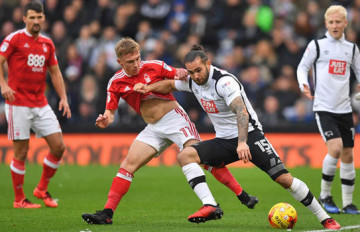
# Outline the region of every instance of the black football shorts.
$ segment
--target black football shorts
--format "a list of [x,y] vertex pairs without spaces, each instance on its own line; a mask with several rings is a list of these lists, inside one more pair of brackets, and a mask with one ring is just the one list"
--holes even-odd
[[[265,172],[274,180],[279,176],[284,173],[288,173],[288,172],[272,146],[261,131],[255,130],[256,131],[249,132],[247,144],[248,144],[252,158],[251,162]],[[238,155],[236,151],[238,144],[238,138],[228,139],[215,138],[215,139],[204,141],[197,144],[191,145],[196,149],[199,156],[202,164],[208,165],[216,167],[220,167],[234,162],[239,161]]]

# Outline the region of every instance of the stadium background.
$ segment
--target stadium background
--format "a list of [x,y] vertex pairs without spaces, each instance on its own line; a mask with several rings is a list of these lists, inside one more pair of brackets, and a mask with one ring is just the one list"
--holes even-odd
[[[254,210],[248,210],[237,201],[233,194],[206,172],[208,184],[225,213],[222,220],[196,225],[190,224],[185,218],[201,205],[185,180],[175,159],[177,151],[175,146],[136,173],[136,178],[116,213],[112,227],[90,226],[81,221],[81,214],[99,209],[103,206],[113,177],[132,140],[145,124],[127,105],[121,102],[115,124],[105,130],[95,129],[94,121],[98,114],[103,112],[107,82],[116,70],[120,68],[115,61],[114,45],[121,37],[130,36],[136,39],[143,47],[142,59],[160,59],[175,67],[183,67],[182,59],[193,43],[202,43],[215,64],[235,74],[242,82],[264,125],[267,136],[293,174],[305,181],[317,197],[320,191],[321,161],[326,148],[316,128],[310,102],[301,97],[297,85],[295,71],[305,46],[311,39],[324,34],[323,17],[324,10],[332,3],[342,3],[349,11],[349,25],[346,31],[347,39],[360,44],[360,1],[301,0],[103,0],[44,0],[46,20],[43,32],[54,40],[60,65],[67,87],[67,91],[73,116],[70,120],[63,119],[57,111],[58,99],[49,81],[46,94],[52,107],[57,114],[63,130],[66,149],[63,160],[62,166],[49,187],[61,206],[54,210],[44,207],[37,210],[21,211],[12,208],[13,193],[8,163],[12,156],[12,146],[5,136],[7,126],[4,113],[4,99],[0,96],[0,187],[0,231],[94,231],[174,231],[205,231],[274,231],[267,221],[267,212],[276,202],[285,201],[297,208],[299,218],[294,231],[308,231],[323,228],[316,218],[304,207],[275,183],[271,183],[268,176],[256,168],[230,168],[235,177],[248,192],[259,197],[260,202]],[[24,189],[27,196],[38,203],[31,193],[41,174],[41,164],[47,148],[43,140],[31,137]],[[23,28],[21,8],[28,0],[0,0],[0,42],[13,31]],[[176,97],[196,124],[204,139],[214,136],[208,120],[193,97],[185,93],[176,93]],[[346,231],[360,231],[358,215],[333,215]],[[332,191],[337,205],[341,206],[341,189],[338,174]],[[359,184],[355,184],[354,203],[359,206]],[[355,147],[355,165],[359,167],[359,148],[357,140]],[[355,109],[360,113],[360,102],[353,101]],[[359,118],[356,112],[353,118]],[[360,127],[357,120],[357,132]]]
[[[348,10],[348,26],[346,36],[348,40],[360,44],[360,0],[346,1],[256,0],[91,0],[43,0],[45,8],[46,22],[43,26],[43,33],[53,39],[56,47],[59,64],[65,80],[69,102],[73,117],[65,120],[57,110],[58,99],[49,79],[46,92],[49,102],[59,118],[64,134],[67,147],[64,163],[72,163],[70,154],[75,150],[83,153],[77,157],[87,157],[97,150],[96,141],[102,141],[103,153],[107,150],[119,154],[117,158],[103,164],[118,163],[131,142],[131,138],[146,125],[143,121],[125,102],[121,101],[113,124],[105,130],[98,129],[93,125],[98,114],[104,112],[107,82],[120,67],[117,63],[114,47],[119,39],[126,36],[134,37],[142,46],[142,59],[160,59],[175,67],[183,67],[182,59],[192,44],[202,44],[215,65],[225,69],[237,76],[244,86],[248,96],[257,112],[267,134],[282,157],[287,156],[296,163],[290,166],[300,165],[321,166],[318,161],[326,151],[317,129],[312,110],[312,103],[300,94],[296,78],[296,68],[309,41],[325,32],[323,13],[330,4],[343,4]],[[1,41],[12,32],[25,26],[22,21],[22,8],[29,0],[0,0],[0,15]],[[173,94],[187,112],[201,133],[212,133],[213,129],[207,115],[203,112],[195,98],[190,93],[178,92]],[[6,138],[7,125],[4,110],[4,100],[0,95],[0,163],[8,163],[12,153],[11,144]],[[43,141],[32,139],[29,157],[42,157]],[[360,131],[359,115],[360,103],[352,98],[356,128]],[[100,159],[86,160],[74,162],[80,164],[97,163]],[[352,97],[357,87],[353,74],[351,89]],[[127,141],[127,145],[112,147],[118,140]],[[112,140],[101,140],[99,133],[106,133],[102,136],[109,136]],[[120,133],[121,140],[110,135]],[[201,134],[208,139],[213,134]],[[356,166],[360,167],[359,160],[355,157]],[[273,140],[270,136],[274,137],[287,138]],[[357,145],[355,154],[359,153]]]

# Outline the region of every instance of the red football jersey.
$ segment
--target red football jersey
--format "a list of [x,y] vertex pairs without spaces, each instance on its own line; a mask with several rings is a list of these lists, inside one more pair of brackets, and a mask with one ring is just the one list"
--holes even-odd
[[124,99],[139,115],[140,113],[140,104],[142,100],[154,98],[159,98],[169,100],[176,100],[171,93],[167,94],[163,94],[152,92],[145,94],[141,94],[133,91],[133,88],[136,83],[150,84],[166,79],[173,79],[176,74],[176,69],[167,65],[167,64],[162,61],[153,60],[149,61],[141,61],[139,74],[135,76],[128,76],[123,69],[117,72],[110,80],[108,84],[107,91],[107,96],[106,109],[111,110],[117,109],[120,98]]
[[9,69],[8,84],[15,92],[15,101],[10,103],[7,100],[6,103],[19,106],[36,107],[42,107],[48,104],[44,93],[46,85],[45,81],[46,77],[47,66],[57,65],[58,63],[56,58],[54,45],[51,39],[40,34],[36,39],[24,29],[12,33],[5,38],[0,47],[0,54],[8,59],[7,60]]

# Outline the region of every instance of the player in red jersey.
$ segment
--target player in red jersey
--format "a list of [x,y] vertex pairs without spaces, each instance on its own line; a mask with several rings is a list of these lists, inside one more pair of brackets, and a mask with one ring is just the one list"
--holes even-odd
[[[8,138],[13,141],[14,153],[10,166],[15,194],[14,208],[38,208],[42,205],[32,203],[26,198],[23,189],[25,170],[25,162],[29,148],[30,128],[35,132],[37,137],[43,137],[46,141],[50,149],[43,162],[43,172],[39,183],[33,192],[34,196],[43,200],[46,206],[51,207],[58,207],[57,203],[51,196],[47,190],[50,179],[53,177],[58,167],[65,148],[59,123],[54,113],[50,107],[44,94],[45,86],[46,72],[48,67],[50,73],[52,82],[56,91],[60,98],[59,106],[59,110],[63,110],[63,115],[70,119],[71,113],[67,99],[62,75],[59,68],[55,53],[55,48],[52,40],[40,34],[41,26],[45,19],[43,5],[38,2],[31,2],[25,5],[23,20],[26,26],[24,29],[16,31],[5,38],[0,47],[0,80],[1,94],[6,99],[5,106],[6,116],[8,124]],[[3,65],[7,60],[9,71],[7,82],[4,76]]]
[[[114,121],[114,115],[121,97],[149,124],[139,134],[134,141],[129,150],[127,155],[121,164],[118,172],[112,183],[104,209],[92,214],[86,213],[81,216],[85,221],[91,224],[112,224],[112,217],[121,199],[127,192],[133,179],[135,172],[153,158],[157,156],[165,149],[175,142],[180,149],[199,142],[200,138],[195,126],[190,120],[186,113],[171,94],[162,94],[150,92],[146,94],[141,94],[133,90],[135,83],[151,84],[166,79],[181,79],[187,77],[187,71],[184,69],[177,69],[169,66],[162,61],[150,60],[152,61],[141,61],[140,54],[140,46],[133,39],[125,38],[118,42],[115,48],[118,59],[118,63],[123,67],[110,80],[107,89],[107,96],[106,109],[104,113],[99,115],[96,121],[96,127],[105,128]],[[208,220],[221,218],[222,212],[216,203],[205,181],[205,177],[204,173],[198,164],[181,167],[185,176],[204,205],[200,213],[203,220]],[[228,187],[238,195],[239,200],[249,208],[253,208],[258,201],[256,197],[250,196],[243,190],[226,167],[222,168],[212,168],[211,173],[222,183]]]

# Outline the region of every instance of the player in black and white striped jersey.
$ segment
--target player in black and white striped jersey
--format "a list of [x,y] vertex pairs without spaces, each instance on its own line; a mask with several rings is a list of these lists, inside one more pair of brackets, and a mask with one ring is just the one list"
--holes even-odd
[[[328,8],[325,14],[325,23],[327,30],[326,34],[322,38],[313,40],[309,44],[297,69],[297,76],[300,88],[306,97],[314,100],[313,108],[320,133],[326,144],[328,153],[323,160],[320,201],[328,213],[340,213],[339,209],[336,205],[332,198],[331,191],[332,184],[336,171],[339,158],[340,158],[340,175],[342,187],[342,199],[343,213],[352,214],[359,214],[360,212],[353,203],[353,197],[355,177],[355,172],[353,158],[353,151],[355,134],[350,97],[350,68],[352,68],[356,76],[358,82],[360,82],[360,56],[358,47],[353,43],[346,40],[344,36],[344,31],[347,25],[347,12],[345,8],[339,5],[333,5]],[[313,67],[314,87],[314,91],[311,91],[308,79],[308,72]]]

